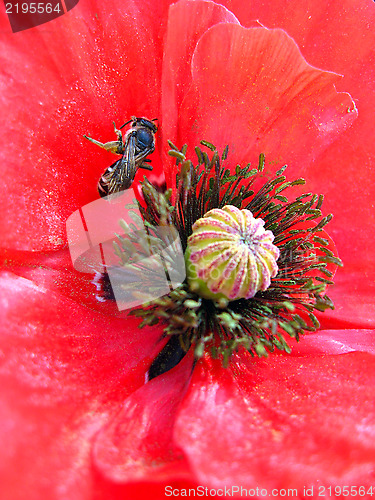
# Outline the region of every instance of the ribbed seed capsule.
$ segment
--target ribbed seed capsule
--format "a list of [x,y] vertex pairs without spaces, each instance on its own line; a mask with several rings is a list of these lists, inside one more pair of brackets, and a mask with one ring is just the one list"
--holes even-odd
[[235,300],[242,298],[250,299],[260,290],[264,291],[270,286],[271,278],[276,276],[278,269],[276,261],[279,257],[279,249],[273,244],[274,236],[272,232],[264,229],[264,220],[256,219],[249,210],[228,205],[220,209],[213,209],[195,222],[193,226],[193,233],[188,239],[188,245],[185,256],[188,282],[190,289],[205,298],[216,300],[224,299]]

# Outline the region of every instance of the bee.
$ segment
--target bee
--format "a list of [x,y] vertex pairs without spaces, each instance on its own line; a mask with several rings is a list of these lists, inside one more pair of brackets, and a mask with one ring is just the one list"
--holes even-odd
[[[98,191],[101,197],[105,197],[119,192],[129,188],[133,181],[136,173],[139,168],[148,170],[152,170],[152,166],[147,164],[151,161],[147,158],[155,149],[155,134],[157,130],[157,126],[153,122],[158,119],[149,120],[144,117],[133,117],[118,129],[117,129],[114,123],[114,129],[117,136],[117,141],[102,143],[84,135],[85,138],[102,148],[115,154],[122,155],[122,157],[107,168],[98,183]],[[121,130],[131,122],[131,126],[126,132],[123,137]]]

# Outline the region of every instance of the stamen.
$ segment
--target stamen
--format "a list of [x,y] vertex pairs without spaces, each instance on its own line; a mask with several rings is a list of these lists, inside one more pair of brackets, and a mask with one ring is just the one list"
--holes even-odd
[[[333,215],[321,216],[323,196],[306,193],[289,202],[284,192],[296,185],[305,184],[304,179],[286,180],[285,165],[255,193],[252,186],[264,176],[265,156],[261,154],[256,168],[238,165],[231,171],[228,167],[228,147],[220,156],[213,144],[203,141],[202,145],[209,149],[211,157],[199,147],[195,148],[198,165],[186,158],[187,145],[179,149],[170,142],[170,155],[176,159],[176,194],[167,191],[163,196],[146,178],[142,186],[146,206],[140,209],[145,224],[149,227],[172,225],[177,228],[185,255],[187,278],[183,284],[166,295],[130,313],[144,319],[139,327],[160,323],[164,325],[164,335],[180,339],[178,345],[185,350],[192,348],[197,359],[207,350],[214,357],[221,356],[225,366],[234,352],[243,347],[253,355],[266,356],[276,348],[290,352],[285,335],[299,340],[301,334],[319,328],[319,323],[313,312],[333,308],[333,303],[325,294],[326,287],[332,283],[333,265],[343,265],[328,247],[330,241],[321,234]],[[126,247],[123,241],[118,247],[120,254]]]

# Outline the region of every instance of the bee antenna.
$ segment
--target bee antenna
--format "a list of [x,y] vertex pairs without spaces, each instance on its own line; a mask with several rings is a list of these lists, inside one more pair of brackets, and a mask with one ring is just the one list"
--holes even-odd
[[155,118],[150,121],[158,121],[158,118]]
[[133,119],[130,120],[122,125],[120,128],[121,129],[133,121]]

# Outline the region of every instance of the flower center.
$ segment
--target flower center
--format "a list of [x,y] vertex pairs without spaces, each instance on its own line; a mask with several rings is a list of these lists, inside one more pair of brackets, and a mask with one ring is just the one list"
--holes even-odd
[[193,233],[188,239],[188,245],[186,256],[187,277],[190,289],[202,297],[215,300],[226,299],[230,301],[242,298],[250,299],[260,290],[264,291],[270,286],[271,278],[275,277],[278,271],[277,261],[280,253],[278,248],[273,244],[274,236],[271,231],[264,229],[264,221],[253,217],[252,213],[245,209],[241,210],[234,206],[228,205],[220,209],[213,209],[195,222],[193,226]]
[[[330,242],[320,234],[333,215],[322,216],[321,208],[324,196],[310,193],[303,194],[291,201],[284,195],[285,189],[305,183],[304,179],[286,180],[284,166],[256,192],[252,188],[264,174],[265,158],[261,153],[257,168],[237,166],[232,172],[223,165],[227,160],[227,147],[221,156],[212,144],[202,140],[202,145],[213,152],[212,158],[199,148],[195,148],[198,163],[194,165],[186,156],[187,145],[179,149],[170,142],[170,155],[177,159],[176,192],[166,191],[164,195],[146,179],[141,186],[147,208],[140,207],[141,214],[149,228],[172,225],[178,230],[185,258],[187,279],[167,294],[131,312],[143,320],[140,326],[164,323],[164,335],[170,336],[170,340],[155,360],[149,373],[158,374],[167,370],[165,359],[171,360],[170,349],[181,359],[179,350],[188,351],[191,347],[197,360],[207,351],[215,358],[221,356],[225,367],[234,352],[244,348],[254,355],[265,356],[276,348],[290,353],[285,334],[298,340],[305,331],[313,331],[320,325],[313,310],[323,311],[334,306],[325,291],[336,268],[341,262],[328,247]],[[168,265],[175,260],[174,254],[167,254]]]

